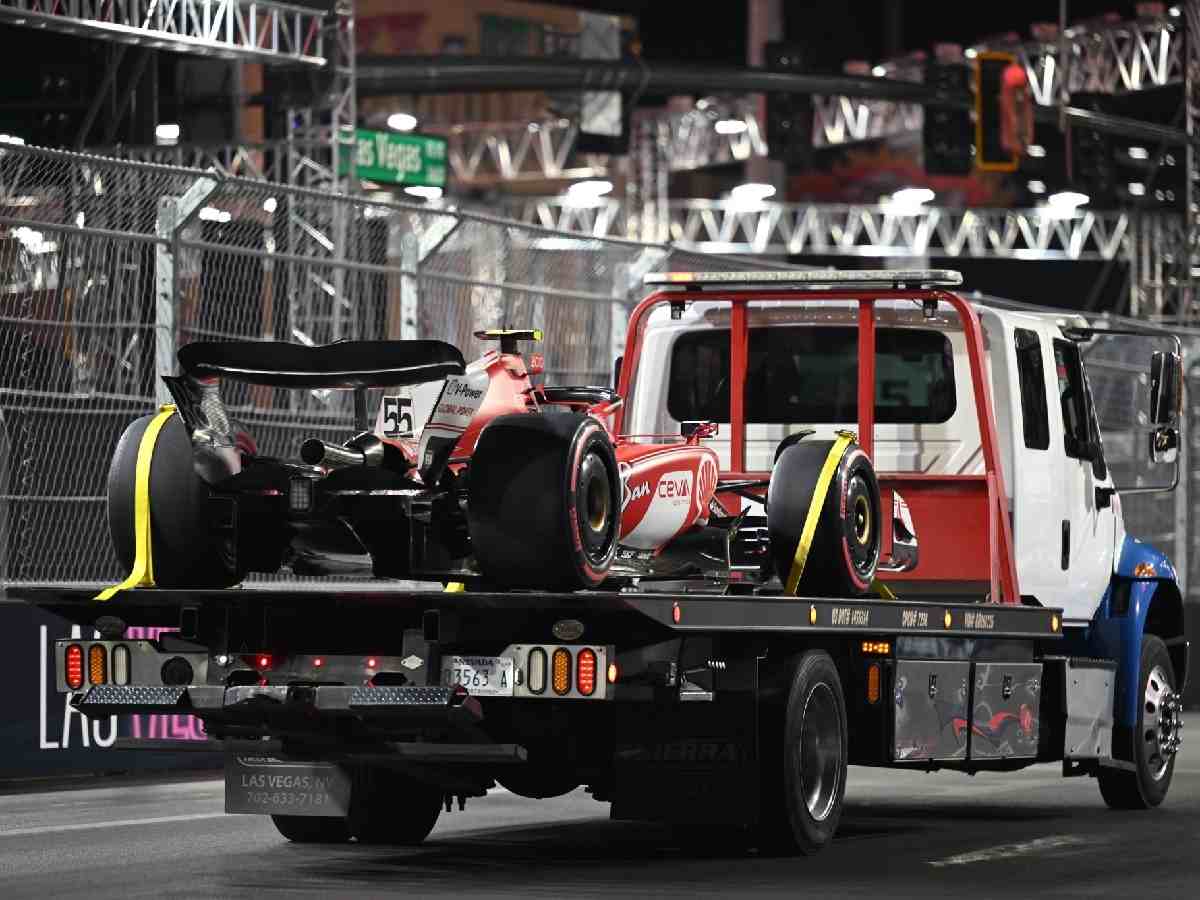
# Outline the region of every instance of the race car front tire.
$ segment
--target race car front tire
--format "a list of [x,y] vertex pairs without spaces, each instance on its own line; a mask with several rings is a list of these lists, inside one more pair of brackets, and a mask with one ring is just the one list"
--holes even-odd
[[[844,450],[823,499],[818,498],[819,515],[795,593],[802,596],[855,596],[867,593],[874,579],[880,556],[880,537],[883,521],[878,483],[871,461],[859,446],[851,442]],[[772,469],[768,492],[767,510],[773,567],[785,587],[797,560],[797,551],[822,470],[835,442],[803,440],[785,448]]]
[[518,589],[569,590],[596,588],[604,581],[614,556],[620,524],[620,496],[617,463],[608,434],[599,422],[587,415],[558,412],[547,414],[516,414],[497,417],[482,431],[469,468],[468,522],[473,552],[482,575],[497,586]]
[[[173,415],[164,423],[154,445],[150,473],[149,496],[153,576],[157,587],[225,588],[242,581],[231,539],[219,537],[210,529],[208,504],[213,491],[195,471],[190,437],[179,415]],[[137,459],[142,438],[154,416],[148,415],[135,420],[125,429],[114,452],[107,479],[107,517],[114,550],[124,573],[132,570],[136,552],[135,529],[135,500]]]

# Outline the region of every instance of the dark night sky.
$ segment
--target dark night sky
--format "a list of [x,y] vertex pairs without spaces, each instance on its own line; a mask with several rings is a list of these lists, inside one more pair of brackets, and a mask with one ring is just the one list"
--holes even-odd
[[[1031,21],[1057,21],[1058,0],[988,3],[936,0],[783,0],[787,37],[815,49],[814,67],[838,70],[843,59],[857,58],[875,61],[887,56],[885,20],[888,7],[899,6],[902,50],[929,49],[934,42],[953,41],[969,44],[999,32],[1015,31],[1026,37]],[[745,61],[746,29],[746,3],[738,1],[683,3],[666,0],[557,0],[562,5],[609,12],[628,13],[638,18],[646,58],[720,62],[735,65]],[[1112,11],[1132,19],[1135,4],[1126,0],[1068,0],[1068,22],[1075,22]]]

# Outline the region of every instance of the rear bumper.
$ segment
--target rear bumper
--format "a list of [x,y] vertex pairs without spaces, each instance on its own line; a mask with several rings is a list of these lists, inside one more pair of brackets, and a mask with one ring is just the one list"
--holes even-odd
[[242,726],[266,725],[280,717],[298,716],[306,719],[347,716],[367,720],[402,720],[404,725],[465,728],[481,722],[482,712],[478,700],[461,690],[450,687],[396,686],[332,686],[278,685],[225,687],[217,685],[159,686],[133,685],[98,685],[72,695],[71,704],[82,713],[96,716],[133,713],[160,713],[195,714],[210,722]]

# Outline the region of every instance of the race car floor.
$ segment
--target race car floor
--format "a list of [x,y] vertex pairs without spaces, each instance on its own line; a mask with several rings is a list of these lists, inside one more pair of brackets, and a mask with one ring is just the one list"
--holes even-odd
[[1106,811],[1093,779],[1062,780],[1057,766],[1043,766],[1008,775],[917,774],[855,768],[850,773],[847,807],[837,841],[814,858],[776,858],[660,826],[609,822],[606,808],[580,791],[553,801],[531,801],[500,791],[443,817],[428,842],[420,848],[402,849],[350,845],[319,847],[288,844],[265,818],[223,815],[222,782],[208,779],[167,783],[118,781],[84,788],[0,794],[0,897],[113,898],[160,897],[406,896],[523,897],[762,895],[829,897],[1028,897],[1032,895],[1096,897],[1191,896],[1200,876],[1200,747],[1186,742],[1167,804],[1147,814]]

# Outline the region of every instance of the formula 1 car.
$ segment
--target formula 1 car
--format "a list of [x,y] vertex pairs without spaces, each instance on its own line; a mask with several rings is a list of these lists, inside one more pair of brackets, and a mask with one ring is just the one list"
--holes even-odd
[[[229,587],[251,572],[274,572],[286,566],[297,575],[359,574],[507,589],[571,590],[621,587],[641,580],[693,578],[752,587],[779,579],[792,593],[863,594],[871,585],[880,557],[880,497],[871,463],[846,435],[824,498],[816,493],[834,441],[803,441],[803,433],[783,442],[770,480],[720,479],[718,454],[701,442],[719,427],[711,422],[685,423],[683,434],[645,438],[614,436],[607,422],[623,400],[609,388],[534,386],[540,358],[527,365],[517,342],[541,339],[540,331],[478,331],[476,337],[500,343],[468,366],[457,348],[439,341],[347,342],[311,347],[279,342],[211,342],[187,344],[177,353],[183,374],[165,379],[176,405],[128,425],[116,448],[108,479],[108,519],[114,546],[122,565],[152,572],[152,583],[162,587]],[[261,456],[250,436],[231,419],[218,390],[225,379],[292,389],[338,389],[355,391],[355,435],[340,446],[308,438],[295,461]],[[407,386],[437,397],[417,437],[396,428],[396,409],[385,396],[373,431],[366,410],[368,389]],[[765,502],[766,515],[750,515],[743,507]],[[140,547],[137,529],[148,529]]]

